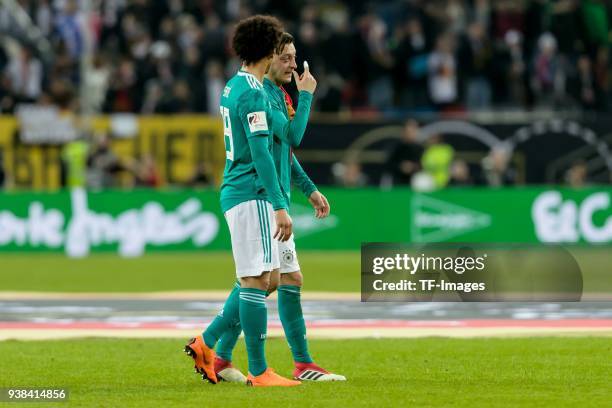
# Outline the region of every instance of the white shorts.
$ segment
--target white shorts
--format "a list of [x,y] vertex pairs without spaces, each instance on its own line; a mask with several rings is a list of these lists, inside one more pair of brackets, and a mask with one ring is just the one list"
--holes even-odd
[[300,270],[295,247],[294,235],[287,242],[280,242],[272,238],[276,227],[273,208],[269,202],[261,200],[250,200],[237,205],[226,212],[225,216],[230,231],[233,255],[236,267],[236,274],[237,278],[259,276],[264,272],[280,269],[280,273],[288,273]]
[[239,204],[226,211],[225,216],[231,236],[232,250],[236,268],[236,274],[237,278],[260,276],[264,272],[279,268],[279,254],[278,242],[272,238],[275,230],[274,213],[272,205],[268,202],[263,200],[250,200]]
[[295,247],[294,235],[293,233],[289,240],[285,242],[277,241],[278,246],[279,250],[280,262],[280,274],[295,272],[300,270],[299,264]]

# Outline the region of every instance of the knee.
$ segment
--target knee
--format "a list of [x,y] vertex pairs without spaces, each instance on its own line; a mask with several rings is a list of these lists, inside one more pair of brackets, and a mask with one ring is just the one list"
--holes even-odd
[[277,290],[279,284],[280,278],[279,274],[276,270],[271,274],[270,278],[267,291],[268,295],[272,293]]
[[281,284],[284,285],[289,285],[302,287],[303,283],[303,276],[300,270],[295,272],[287,273],[281,275]]
[[260,276],[254,277],[241,278],[241,286],[244,288],[254,288],[262,290],[267,291],[270,284],[270,273],[266,272]]

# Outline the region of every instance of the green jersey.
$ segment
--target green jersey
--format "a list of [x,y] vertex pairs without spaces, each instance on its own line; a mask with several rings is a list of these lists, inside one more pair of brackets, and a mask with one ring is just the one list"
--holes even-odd
[[224,212],[245,201],[260,199],[270,201],[275,209],[287,208],[285,200],[280,189],[271,153],[273,141],[271,130],[272,116],[270,112],[270,103],[259,80],[251,74],[240,70],[236,75],[227,82],[220,100],[220,108],[224,129],[224,136],[226,155],[226,162],[221,190],[221,207]]
[[293,152],[293,148],[299,145],[304,135],[310,111],[312,100],[312,94],[303,90],[299,94],[298,108],[293,118],[289,116],[288,105],[292,102],[282,89],[266,77],[263,85],[271,104],[271,111],[273,123],[272,127],[274,135],[273,155],[282,193],[289,207],[291,187],[292,181],[308,198],[317,188],[303,170]]

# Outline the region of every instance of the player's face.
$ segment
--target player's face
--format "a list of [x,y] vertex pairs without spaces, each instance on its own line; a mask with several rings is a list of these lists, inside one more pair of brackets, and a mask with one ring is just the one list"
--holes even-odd
[[275,54],[272,63],[270,70],[270,75],[275,83],[285,84],[291,82],[292,76],[292,72],[297,68],[296,59],[296,50],[294,44],[290,43],[285,45],[279,54]]

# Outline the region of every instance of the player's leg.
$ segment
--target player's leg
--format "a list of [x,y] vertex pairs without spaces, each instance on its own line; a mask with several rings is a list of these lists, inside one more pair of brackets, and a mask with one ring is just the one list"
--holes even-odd
[[[237,324],[227,329],[222,335],[216,345],[215,373],[220,380],[231,382],[246,382],[246,377],[232,365],[232,357],[235,346],[242,331],[242,327],[239,322]],[[268,296],[276,290],[280,281],[280,276],[279,269],[274,269],[270,275],[270,281],[266,296]],[[239,281],[237,284],[240,285]]]
[[258,376],[264,373],[268,367],[265,358],[265,341],[267,333],[267,310],[265,298],[269,281],[270,272],[265,272],[263,270],[259,276],[241,277],[240,302],[240,322],[244,333],[246,346],[247,350],[249,373],[255,376]]
[[267,334],[267,316],[266,297],[270,279],[270,272],[279,266],[277,242],[273,239],[272,234],[274,230],[274,212],[270,203],[262,200],[254,200],[248,202],[242,218],[238,220],[240,228],[244,233],[239,235],[240,261],[237,260],[237,275],[240,279],[241,285],[239,299],[239,316],[246,343],[249,371],[246,384],[254,386],[288,386],[299,385],[299,381],[290,380],[280,376],[267,366],[265,355],[265,342]]
[[[214,383],[218,380],[216,373],[231,366],[231,361],[224,363],[216,358],[214,351],[215,346],[224,333],[233,329],[240,325],[240,300],[241,286],[238,280],[234,285],[225,303],[224,307],[202,334],[202,335],[192,339],[184,351],[194,359],[196,372],[201,373],[204,379]],[[232,245],[232,251],[236,268],[236,273],[238,277],[251,275],[255,269],[258,275],[262,275],[262,265],[253,268],[251,261],[261,252],[260,264],[263,259],[263,252],[261,248],[262,233],[259,220],[257,218],[256,201],[246,201],[232,208],[224,214],[229,228]],[[238,372],[233,372],[238,380],[246,381],[246,377]],[[255,243],[251,240],[259,241]]]
[[294,359],[295,369],[293,375],[295,379],[315,381],[343,381],[347,379],[343,376],[331,373],[315,364],[309,352],[306,334],[306,328],[301,305],[301,290],[303,283],[303,276],[301,272],[295,249],[295,243],[292,235],[290,240],[279,244],[281,282],[278,288],[278,302],[279,316]]
[[[239,370],[232,365],[232,353],[242,330],[238,316],[227,329],[226,328],[217,342],[215,350],[216,356],[214,363],[214,370],[219,381],[246,383],[246,376]],[[237,288],[239,294],[240,282],[238,279],[234,286],[234,292]],[[235,298],[235,306],[237,309],[239,296]]]
[[215,383],[219,380],[246,382],[246,377],[231,365],[231,361],[226,363],[221,361],[215,356],[213,351],[216,343],[224,333],[231,331],[240,325],[239,316],[239,302],[240,284],[236,282],[225,303],[223,308],[215,318],[208,326],[201,336],[191,339],[189,344],[185,348],[185,352],[193,358],[195,362],[195,371],[203,375],[203,379]]
[[[240,324],[239,309],[240,284],[238,280],[234,285],[225,303],[223,308],[208,326],[202,335],[191,339],[185,347],[185,352],[194,359],[196,372],[201,373],[203,379],[216,384],[218,380],[215,367],[217,360],[214,350],[216,344],[224,333]],[[249,202],[244,202],[232,208],[224,214],[229,227],[232,244],[232,250],[237,272],[244,263],[248,266],[248,257],[240,237],[246,227],[245,219]]]

